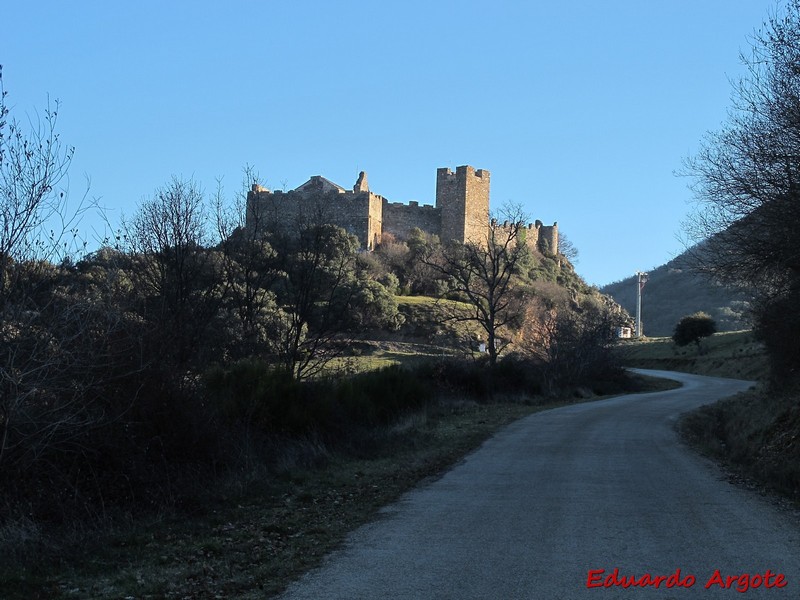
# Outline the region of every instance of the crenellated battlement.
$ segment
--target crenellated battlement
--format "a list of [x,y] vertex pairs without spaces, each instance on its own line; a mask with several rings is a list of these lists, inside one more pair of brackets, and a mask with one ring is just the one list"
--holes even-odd
[[427,204],[421,204],[417,201],[412,200],[407,203],[397,202],[389,202],[387,201],[385,206],[398,209],[408,209],[426,211],[437,211],[437,208],[435,206]]

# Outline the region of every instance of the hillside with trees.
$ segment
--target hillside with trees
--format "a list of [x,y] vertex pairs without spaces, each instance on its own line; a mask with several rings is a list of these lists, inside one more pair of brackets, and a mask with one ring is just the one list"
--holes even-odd
[[[654,337],[671,336],[677,323],[686,315],[698,312],[705,312],[715,321],[718,331],[734,331],[750,328],[750,294],[733,286],[722,284],[697,269],[696,250],[691,250],[648,272],[648,280],[644,288],[642,298],[643,335]],[[599,291],[611,297],[631,314],[635,314],[637,294],[637,277],[633,275],[626,279],[603,286]]]

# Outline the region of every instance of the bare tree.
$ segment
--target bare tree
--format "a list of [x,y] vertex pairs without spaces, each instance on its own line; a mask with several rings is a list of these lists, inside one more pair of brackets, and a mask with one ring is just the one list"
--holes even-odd
[[30,285],[36,280],[31,274],[40,266],[31,261],[37,256],[37,247],[44,243],[39,237],[44,224],[55,215],[64,214],[64,196],[55,189],[64,176],[72,158],[73,149],[63,149],[56,131],[57,110],[48,108],[43,122],[28,132],[10,114],[0,66],[0,351],[2,358],[0,365],[0,465],[10,449],[24,440],[30,440],[31,432],[43,430],[24,417],[31,404],[31,397],[38,384],[48,377],[48,369],[53,363],[44,359],[48,335],[34,324],[43,305],[36,302]]
[[559,232],[558,239],[558,252],[568,260],[573,265],[578,262],[579,252],[577,248],[569,238],[567,238],[563,232]]
[[156,344],[165,357],[184,367],[200,348],[200,342],[225,293],[225,283],[221,273],[222,265],[215,262],[214,255],[207,248],[211,239],[210,222],[203,194],[196,182],[175,177],[168,184],[157,190],[151,198],[142,202],[133,218],[123,222],[124,242],[134,261],[133,273],[143,305],[142,310],[152,322]]
[[[76,225],[88,207],[83,199],[75,208],[68,205],[68,191],[59,188],[70,165],[74,149],[63,145],[57,132],[58,104],[48,105],[41,120],[30,121],[28,129],[10,115],[0,71],[0,475],[31,472],[58,459],[69,461],[95,451],[86,444],[86,433],[104,425],[112,418],[107,393],[116,381],[136,368],[137,357],[129,343],[134,339],[120,334],[127,327],[124,316],[101,297],[77,295],[72,289],[79,276],[72,260],[75,252]],[[48,477],[57,477],[57,469],[50,468]]]
[[[57,132],[58,102],[46,108],[43,121],[34,122],[28,131],[15,119],[10,117],[10,110],[6,103],[7,93],[3,87],[2,69],[0,65],[0,302],[5,303],[8,292],[13,286],[14,271],[12,267],[14,262],[36,259],[50,259],[62,249],[62,240],[78,219],[81,210],[74,211],[72,216],[68,218],[67,193],[56,188],[66,175],[75,149],[63,145]],[[47,225],[50,231],[44,231]]]
[[442,248],[440,253],[430,254],[424,259],[425,263],[445,278],[449,294],[454,294],[469,304],[471,309],[467,314],[459,313],[452,315],[454,320],[469,321],[477,323],[486,335],[486,346],[490,365],[494,365],[498,357],[510,342],[510,335],[502,335],[508,327],[518,324],[521,312],[514,276],[528,252],[524,237],[526,217],[519,206],[508,206],[503,209],[497,218],[487,218],[485,238],[464,243],[454,242]]
[[734,84],[732,104],[727,121],[720,130],[707,135],[697,155],[687,160],[684,173],[694,178],[698,209],[687,224],[691,235],[704,242],[696,253],[701,268],[723,281],[756,287],[758,296],[755,324],[769,342],[786,339],[772,350],[773,366],[780,363],[793,372],[800,357],[792,342],[800,331],[800,320],[792,318],[800,295],[800,112],[800,0],[787,0],[785,9],[771,18],[752,37],[751,54],[742,54],[741,59],[747,69],[747,74]]
[[748,73],[735,83],[727,122],[720,130],[707,135],[698,154],[686,160],[684,173],[695,178],[694,188],[699,206],[687,226],[694,237],[700,240],[708,239],[701,255],[703,265],[714,274],[726,280],[764,284],[768,289],[786,278],[788,274],[800,272],[800,230],[795,226],[800,220],[800,204],[797,200],[800,187],[800,36],[800,0],[789,0],[785,15],[776,15],[752,37],[751,54],[742,54],[741,59]]

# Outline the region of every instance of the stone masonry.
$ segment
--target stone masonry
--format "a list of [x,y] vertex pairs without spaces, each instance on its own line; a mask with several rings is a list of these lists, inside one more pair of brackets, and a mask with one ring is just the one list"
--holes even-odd
[[[276,230],[289,231],[311,224],[330,223],[341,227],[358,238],[364,249],[373,250],[380,243],[384,232],[404,240],[414,228],[436,235],[444,242],[451,241],[484,243],[489,222],[489,200],[490,172],[484,169],[475,170],[472,166],[458,166],[454,174],[450,168],[439,168],[437,173],[435,206],[420,204],[414,201],[407,204],[391,202],[369,190],[366,173],[361,172],[352,190],[348,190],[320,176],[314,176],[296,189],[286,192],[272,191],[254,184],[247,198],[247,227],[267,232]],[[558,223],[548,227],[537,221],[526,226],[526,244],[548,253],[558,254]]]

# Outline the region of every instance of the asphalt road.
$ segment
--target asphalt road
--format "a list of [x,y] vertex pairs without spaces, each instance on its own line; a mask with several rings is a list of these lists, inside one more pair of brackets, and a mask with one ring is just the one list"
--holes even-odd
[[[731,484],[719,469],[681,445],[672,427],[680,413],[748,388],[748,382],[671,373],[667,376],[681,381],[685,387],[673,391],[627,396],[570,406],[534,414],[507,427],[438,480],[413,491],[383,511],[380,519],[352,533],[344,547],[327,558],[324,565],[288,588],[285,599],[544,599],[747,598],[800,599],[800,525],[796,516],[755,493]],[[588,587],[589,581],[603,585],[616,568],[620,576],[636,576],[638,584],[631,587]],[[724,584],[733,575],[732,588],[723,588],[715,577],[717,569]],[[641,577],[662,578],[657,589]],[[683,586],[674,585],[678,568]]]

